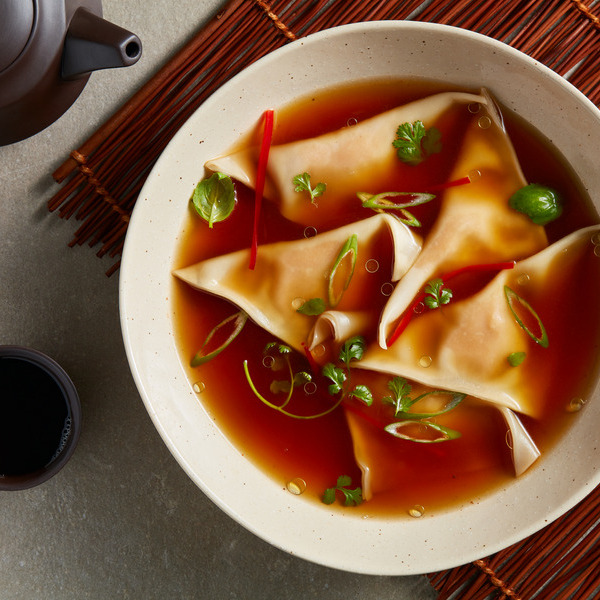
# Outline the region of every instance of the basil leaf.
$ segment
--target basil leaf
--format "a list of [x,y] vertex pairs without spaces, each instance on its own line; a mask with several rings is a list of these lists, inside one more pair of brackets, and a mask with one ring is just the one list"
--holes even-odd
[[230,177],[220,172],[216,172],[208,178],[199,182],[194,191],[192,197],[192,202],[197,212],[202,218],[208,222],[209,228],[212,228],[214,223],[224,221],[232,212],[235,206],[235,189],[232,181]]

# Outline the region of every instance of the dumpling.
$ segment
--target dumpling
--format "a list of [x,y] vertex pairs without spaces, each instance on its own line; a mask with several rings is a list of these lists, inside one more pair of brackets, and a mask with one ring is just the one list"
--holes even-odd
[[[398,126],[403,123],[421,120],[427,128],[437,126],[442,132],[442,139],[456,137],[456,121],[472,120],[478,118],[469,113],[468,107],[488,104],[489,100],[483,95],[453,92],[432,95],[385,112],[352,126],[316,137],[275,146],[270,151],[264,196],[279,205],[280,211],[285,217],[295,222],[317,226],[339,218],[343,212],[360,205],[355,194],[360,191],[378,193],[396,189],[408,180],[415,181],[416,173],[427,174],[422,168],[404,164],[398,158],[393,144]],[[207,162],[205,166],[211,171],[221,171],[250,187],[254,188],[257,159],[257,148],[248,148]],[[325,182],[328,190],[318,200],[318,209],[312,204],[305,194],[295,192],[292,178],[305,172],[309,173],[313,184]],[[454,161],[454,156],[447,156],[443,160]],[[427,191],[422,189],[410,189],[405,191]]]
[[543,227],[535,224],[526,216],[509,207],[508,202],[511,195],[526,184],[511,143],[490,101],[485,105],[481,103],[477,118],[469,124],[464,140],[461,154],[456,162],[451,180],[477,170],[481,174],[468,185],[451,188],[444,193],[439,213],[433,228],[424,241],[423,250],[410,271],[396,287],[383,311],[379,327],[379,344],[385,349],[398,320],[418,292],[429,280],[466,265],[524,259],[547,246],[547,238]]
[[[391,347],[385,350],[376,344],[371,345],[356,367],[399,375],[432,387],[461,392],[533,417],[541,415],[546,397],[556,392],[561,372],[580,373],[583,381],[590,366],[582,363],[567,341],[576,340],[578,345],[595,344],[585,333],[599,318],[594,293],[589,291],[600,279],[600,260],[595,254],[591,238],[600,230],[600,226],[592,226],[573,233],[531,257],[517,263],[515,268],[502,271],[478,293],[416,316]],[[512,290],[532,307],[546,330],[552,353],[534,340],[517,322],[507,302],[505,286]],[[518,352],[525,352],[525,360],[518,366],[510,366],[508,356]],[[534,317],[530,330],[537,336],[537,322]],[[595,355],[593,346],[587,355]]]
[[249,253],[247,249],[205,260],[174,272],[177,277],[196,288],[225,298],[246,312],[257,324],[295,349],[302,351],[314,322],[314,317],[296,311],[303,302],[319,297],[327,304],[329,288],[328,276],[346,241],[355,234],[357,242],[357,262],[349,284],[335,309],[344,312],[373,312],[376,319],[386,298],[381,292],[381,286],[402,277],[411,266],[420,250],[420,240],[400,221],[388,215],[381,214],[307,239],[261,245],[254,271],[248,268]]

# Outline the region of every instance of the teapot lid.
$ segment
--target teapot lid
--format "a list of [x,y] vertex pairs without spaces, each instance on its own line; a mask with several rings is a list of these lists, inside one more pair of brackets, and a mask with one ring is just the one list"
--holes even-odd
[[3,0],[0,4],[0,71],[2,71],[15,61],[25,48],[30,37],[34,26],[34,9],[33,0]]

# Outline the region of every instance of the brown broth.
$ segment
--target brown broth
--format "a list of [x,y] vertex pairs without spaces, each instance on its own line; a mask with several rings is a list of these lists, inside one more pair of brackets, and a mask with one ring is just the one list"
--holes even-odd
[[[304,495],[318,500],[325,489],[332,486],[341,474],[352,476],[353,487],[360,484],[360,472],[354,460],[352,442],[342,409],[320,419],[301,421],[289,418],[263,405],[250,390],[241,365],[249,358],[251,374],[259,390],[267,391],[274,374],[260,365],[264,348],[273,336],[249,322],[233,345],[205,366],[188,370],[191,382],[201,382],[206,391],[198,395],[208,413],[239,451],[273,477],[285,490],[286,482],[300,477],[308,484]],[[424,445],[388,438],[385,451],[400,453],[407,467],[397,490],[379,495],[355,510],[365,514],[405,515],[413,505],[425,506],[428,513],[460,503],[476,501],[484,494],[512,480],[512,466],[505,440],[506,429],[496,410],[472,400],[460,409],[469,416],[461,421],[461,438],[451,443]],[[378,81],[328,91],[302,100],[278,112],[275,144],[312,136],[347,125],[350,119],[362,119],[419,97],[448,89],[432,83]],[[558,152],[522,122],[507,112],[504,117],[527,179],[546,183],[560,190],[566,198],[566,209],[560,221],[548,228],[552,241],[598,220],[590,202]],[[189,265],[206,258],[250,246],[253,199],[250,191],[238,185],[237,206],[229,220],[215,226],[214,234],[190,211],[175,267]],[[237,310],[229,303],[175,281],[174,306],[176,333],[183,364],[187,364],[214,326]],[[539,447],[546,452],[573,417],[564,411],[565,400],[579,394],[584,398],[598,332],[597,322],[584,345],[566,338],[562,341],[577,358],[570,373],[557,382],[556,400],[548,403],[546,415],[540,421],[526,420]],[[260,237],[261,243],[301,237],[304,227],[283,219],[272,204],[263,202]],[[290,410],[318,412],[331,404],[322,381],[313,395],[295,394]],[[425,207],[418,216],[427,228],[434,218]],[[598,298],[600,280],[588,297]],[[435,175],[443,182],[447,173],[440,172]],[[453,415],[445,420],[451,426]]]

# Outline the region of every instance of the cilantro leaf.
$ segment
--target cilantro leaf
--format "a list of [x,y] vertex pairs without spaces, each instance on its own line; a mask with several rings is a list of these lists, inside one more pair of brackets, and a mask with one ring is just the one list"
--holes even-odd
[[430,281],[425,287],[426,298],[424,298],[424,302],[427,307],[431,309],[437,308],[444,304],[448,304],[453,296],[452,290],[445,287],[442,279],[437,278]]
[[326,190],[326,184],[321,182],[320,182],[313,188],[310,181],[311,177],[307,172],[293,176],[292,183],[294,184],[296,192],[308,192],[312,204],[316,204],[316,198],[322,195]]
[[322,372],[323,376],[331,380],[332,384],[329,385],[328,389],[330,394],[334,395],[338,393],[343,390],[343,385],[347,378],[345,373],[342,368],[337,367],[332,363],[328,363],[323,367]]
[[370,389],[366,386],[362,384],[358,384],[351,393],[350,391],[349,397],[354,397],[361,401],[368,406],[371,406],[373,403],[373,395]]
[[347,506],[359,505],[363,502],[362,491],[360,487],[353,489],[347,489],[351,484],[351,478],[348,476],[339,476],[336,485],[337,486],[326,489],[322,497],[322,501],[326,504],[332,504],[335,502],[336,492],[340,492],[344,498],[344,505]]
[[360,361],[362,359],[366,345],[365,337],[360,336],[355,336],[345,341],[340,351],[339,359],[349,368],[352,360]]
[[402,162],[414,166],[420,164],[428,155],[441,152],[441,134],[438,129],[434,127],[426,129],[422,121],[419,120],[412,123],[407,122],[400,125],[397,129],[396,134],[396,138],[392,143],[397,150],[398,157]]
[[382,399],[384,403],[392,405],[394,408],[396,417],[399,413],[406,412],[412,406],[413,402],[410,397],[412,387],[405,378],[397,376],[388,382],[388,387],[392,393],[392,396],[387,396]]

